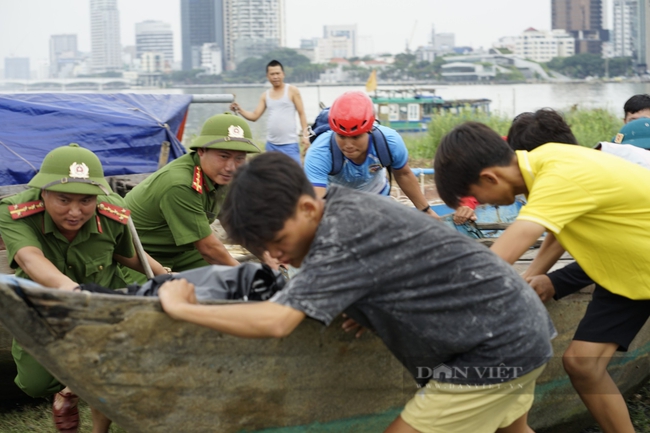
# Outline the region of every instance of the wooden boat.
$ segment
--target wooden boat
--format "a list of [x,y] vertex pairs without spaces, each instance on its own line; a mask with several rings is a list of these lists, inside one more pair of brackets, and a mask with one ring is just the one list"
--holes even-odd
[[380,122],[400,132],[413,132],[426,131],[430,122],[434,116],[445,113],[458,114],[464,110],[489,113],[489,107],[491,100],[483,98],[473,99],[446,100],[435,93],[435,89],[422,87],[410,87],[397,89],[377,89],[369,95],[377,108],[377,115]]
[[[163,312],[157,299],[63,292],[41,288],[22,279],[24,299],[16,294],[14,277],[3,275],[0,279],[0,321],[36,359],[83,398],[130,432],[192,431],[197,432],[356,432],[382,432],[416,390],[413,380],[377,337],[368,333],[358,340],[340,329],[341,319],[327,328],[312,320],[305,321],[288,338],[271,340],[247,340],[224,335],[195,325],[173,321]],[[549,303],[549,310],[559,334],[554,341],[555,356],[538,382],[535,404],[529,422],[538,431],[565,431],[590,422],[586,409],[574,391],[561,365],[561,354],[568,344],[590,298],[589,292],[581,292],[559,302]],[[647,380],[650,372],[650,327],[648,323],[626,354],[617,354],[609,369],[622,392],[629,392]],[[525,259],[516,265],[522,268],[528,265]]]

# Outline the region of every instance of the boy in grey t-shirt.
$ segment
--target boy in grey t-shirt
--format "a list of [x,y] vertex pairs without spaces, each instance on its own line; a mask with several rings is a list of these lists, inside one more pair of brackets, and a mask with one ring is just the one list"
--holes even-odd
[[[193,305],[193,287],[184,281],[168,283],[159,291],[163,308],[174,318],[186,320],[242,337],[280,337],[288,335],[307,315],[328,325],[343,311],[358,322],[374,330],[423,388],[388,429],[390,433],[453,431],[494,432],[527,432],[526,415],[532,404],[535,380],[552,354],[550,342],[554,329],[546,311],[538,297],[513,269],[487,249],[428,217],[385,198],[339,187],[332,187],[325,199],[318,199],[300,167],[283,154],[270,153],[258,156],[236,174],[224,206],[221,220],[232,239],[253,251],[267,250],[278,260],[302,268],[285,289],[265,303],[232,305],[227,307]],[[445,374],[432,377],[439,364],[444,364]],[[448,407],[454,406],[453,413],[440,407]],[[233,200],[241,194],[246,200]],[[477,390],[468,394],[467,386]]]

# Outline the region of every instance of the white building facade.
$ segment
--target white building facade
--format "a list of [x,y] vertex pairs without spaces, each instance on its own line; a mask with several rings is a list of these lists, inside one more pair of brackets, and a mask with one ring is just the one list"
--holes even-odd
[[614,0],[613,5],[613,14],[612,49],[611,47],[613,57],[633,57],[636,53],[636,49],[639,33],[639,5],[637,0]]
[[120,35],[119,12],[117,8],[117,0],[90,0],[92,69],[96,73],[118,71],[122,69],[122,57]]
[[258,57],[274,49],[285,46],[285,11],[284,0],[223,0],[224,39],[226,63],[228,68],[232,69],[237,64],[250,57]]
[[73,69],[80,61],[77,45],[77,34],[62,34],[60,35],[52,35],[50,38],[49,73],[49,77],[56,78],[67,78],[72,77]]
[[143,54],[148,52],[153,53],[162,53],[164,57],[164,61],[167,65],[166,67],[170,69],[174,61],[173,38],[173,33],[171,28],[171,24],[159,21],[149,20],[135,24],[136,52],[136,56],[141,59]]
[[522,33],[516,40],[514,54],[520,57],[537,62],[547,62],[556,57],[568,57],[575,55],[575,40],[572,35],[561,29],[557,29],[550,32],[546,31],[540,31],[533,28],[529,28]]
[[202,45],[201,58],[201,68],[204,69],[207,75],[219,75],[223,72],[222,65],[222,53],[220,48],[217,43],[206,43]]

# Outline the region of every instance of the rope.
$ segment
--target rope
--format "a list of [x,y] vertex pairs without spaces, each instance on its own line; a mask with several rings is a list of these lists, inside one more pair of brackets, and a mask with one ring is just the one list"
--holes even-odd
[[38,169],[32,165],[29,161],[17,153],[4,143],[1,140],[0,143],[3,146],[10,152],[22,160],[26,163],[33,169],[35,173],[38,173]]

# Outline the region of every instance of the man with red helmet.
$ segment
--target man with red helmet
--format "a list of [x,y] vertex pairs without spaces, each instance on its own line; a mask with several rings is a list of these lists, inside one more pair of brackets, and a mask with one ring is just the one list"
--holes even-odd
[[[371,133],[375,128],[383,135],[392,161],[391,168],[397,184],[417,208],[433,217],[438,217],[430,207],[420,188],[417,180],[408,164],[408,151],[401,136],[393,129],[375,124],[374,108],[371,99],[361,91],[349,91],[337,98],[332,105],[329,114],[329,123],[331,130],[320,134],[310,147],[305,159],[304,169],[317,194],[323,197],[329,184],[336,184],[363,191],[385,195],[389,195],[390,187],[386,174],[386,167],[381,163],[377,144]],[[337,150],[330,145],[333,134],[336,145],[342,154],[343,165],[333,173],[334,158],[333,153]]]

